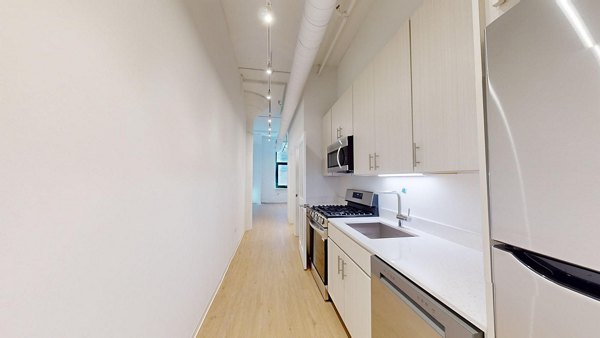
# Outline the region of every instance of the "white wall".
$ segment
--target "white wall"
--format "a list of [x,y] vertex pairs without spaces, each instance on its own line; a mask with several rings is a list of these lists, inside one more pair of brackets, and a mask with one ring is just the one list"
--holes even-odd
[[[311,73],[304,91],[303,98],[290,125],[288,135],[290,158],[289,168],[290,186],[287,198],[291,201],[295,201],[296,188],[295,183],[296,164],[294,157],[294,152],[299,143],[300,139],[304,136],[306,150],[305,177],[306,190],[305,197],[307,203],[313,205],[317,204],[330,203],[336,199],[336,178],[322,176],[321,162],[325,156],[322,152],[322,115],[335,103],[337,79],[337,67],[325,67],[320,75],[316,75],[316,71]],[[288,205],[288,221],[292,224],[295,220],[295,202]]]
[[262,143],[263,139],[261,135],[253,135],[253,169],[252,174],[253,178],[252,189],[252,203],[257,204],[261,204],[262,194],[262,180],[263,172],[262,168],[263,166],[262,159],[263,147]]
[[296,224],[296,217],[297,205],[296,194],[298,193],[297,180],[298,162],[296,159],[296,151],[304,134],[304,108],[305,104],[303,99],[299,104],[288,131],[288,209],[288,223],[292,224]]
[[314,71],[309,78],[304,93],[304,128],[306,147],[306,195],[307,203],[312,204],[316,204],[331,203],[336,196],[332,192],[336,185],[336,179],[322,176],[322,162],[325,156],[322,146],[322,117],[329,109],[335,101],[335,90],[337,83],[337,68],[331,67],[325,67],[320,75],[317,76]]
[[275,177],[276,169],[275,165],[276,161],[275,154],[276,150],[274,137],[270,143],[267,137],[262,137],[261,158],[261,203],[285,203],[287,200],[287,188],[276,188],[275,182]]
[[253,210],[252,206],[253,202],[253,182],[254,168],[253,164],[254,148],[254,138],[252,130],[246,130],[246,151],[245,153],[246,157],[245,161],[246,165],[245,176],[245,229],[248,230],[252,228],[253,222],[252,218],[253,216]]
[[0,177],[0,337],[190,337],[208,305],[242,235],[244,224],[245,125],[241,85],[221,6],[218,0],[194,1],[190,8],[182,1],[107,0],[65,1],[3,0],[0,21]]

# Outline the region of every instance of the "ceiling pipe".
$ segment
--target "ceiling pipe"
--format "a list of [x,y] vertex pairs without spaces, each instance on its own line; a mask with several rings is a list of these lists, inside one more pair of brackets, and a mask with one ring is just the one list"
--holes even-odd
[[334,37],[324,58],[322,63],[319,68],[317,75],[320,75],[323,69],[327,63],[329,58],[330,57],[345,26],[347,21],[351,14],[357,0],[352,0],[347,10],[339,13],[342,17],[342,21]]
[[306,0],[305,4],[304,13],[298,37],[290,76],[285,94],[285,101],[281,115],[282,119],[280,128],[277,139],[277,143],[282,144],[290,124],[301,99],[304,88],[311,71],[313,65],[318,51],[337,3],[337,0]]

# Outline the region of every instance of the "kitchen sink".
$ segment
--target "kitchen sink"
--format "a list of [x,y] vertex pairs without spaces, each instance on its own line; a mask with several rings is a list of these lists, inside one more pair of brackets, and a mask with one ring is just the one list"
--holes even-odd
[[415,237],[415,235],[410,234],[396,227],[391,226],[386,224],[377,222],[373,223],[348,223],[347,225],[361,233],[369,238],[374,239],[390,238],[411,237]]

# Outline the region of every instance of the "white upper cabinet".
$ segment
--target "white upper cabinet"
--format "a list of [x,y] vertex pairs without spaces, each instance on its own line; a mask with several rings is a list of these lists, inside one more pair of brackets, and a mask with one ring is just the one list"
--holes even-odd
[[358,76],[353,85],[354,91],[354,98],[353,102],[354,108],[354,174],[359,175],[367,175],[374,174],[375,131],[374,125],[373,86],[373,65],[369,64],[365,70]]
[[333,141],[342,137],[353,135],[353,99],[352,97],[353,93],[352,86],[350,86],[332,107],[332,127]]
[[476,98],[476,86],[482,86],[481,79],[476,79],[475,58],[475,45],[479,45],[479,41],[474,42],[474,29],[472,0],[439,1],[433,0],[424,0],[422,5],[411,18],[412,81],[413,97],[413,122],[414,132],[416,172],[448,172],[478,170]]
[[368,175],[406,173],[413,172],[412,140],[411,80],[410,75],[410,48],[409,23],[407,22],[378,54],[375,58],[357,78],[354,84],[354,155],[355,175]]
[[332,123],[331,108],[322,118],[322,148],[321,153],[323,157],[322,164],[322,172],[325,176],[329,175],[327,165],[327,147],[333,143],[332,136]]
[[385,174],[408,173],[413,171],[412,122],[411,68],[410,61],[410,30],[409,25],[407,21],[392,39],[376,57],[373,62],[373,101],[375,141],[374,148],[374,154],[375,170],[377,174]]

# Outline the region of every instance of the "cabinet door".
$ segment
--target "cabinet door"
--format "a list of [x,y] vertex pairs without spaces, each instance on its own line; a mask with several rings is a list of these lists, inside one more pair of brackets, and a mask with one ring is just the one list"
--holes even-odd
[[347,89],[334,105],[332,109],[332,132],[334,136],[334,141],[338,138],[353,135],[353,92],[352,86]]
[[352,337],[371,337],[371,278],[364,272],[351,259],[345,261],[344,269],[345,275],[344,279],[345,285],[345,323]]
[[321,152],[322,160],[322,172],[325,176],[329,175],[327,168],[327,147],[334,142],[333,141],[331,135],[332,124],[331,115],[331,108],[322,118],[322,148]]
[[354,116],[354,175],[374,175],[373,166],[373,155],[375,147],[373,103],[373,67],[371,62],[367,67],[356,79],[353,86],[354,92],[353,96]]
[[343,259],[345,255],[339,247],[330,239],[328,241],[328,292],[340,315],[344,320],[345,300],[345,296],[344,283],[341,272]]
[[[412,99],[411,87],[410,40],[409,24],[407,21],[376,57],[373,62],[374,132],[376,157],[374,163],[377,174],[384,174],[407,173],[413,171]],[[355,128],[359,128],[359,122]]]
[[478,170],[477,149],[476,99],[476,86],[481,85],[481,79],[476,79],[475,70],[475,51],[472,0],[443,1],[425,0],[411,18],[411,48],[412,52],[414,140],[418,148],[415,155],[417,163],[414,171],[433,172],[441,172],[471,170]]

